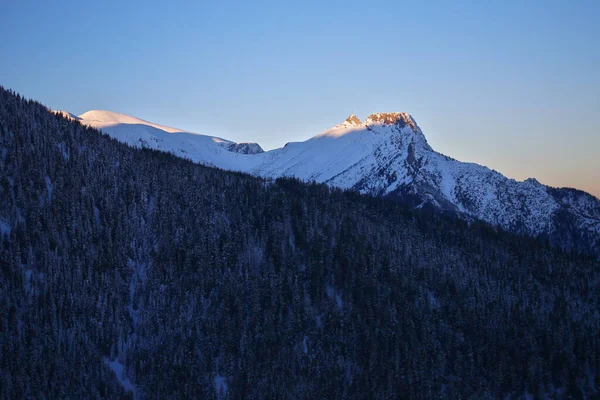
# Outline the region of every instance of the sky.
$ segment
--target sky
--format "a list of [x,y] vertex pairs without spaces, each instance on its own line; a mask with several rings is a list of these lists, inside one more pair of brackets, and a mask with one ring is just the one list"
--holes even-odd
[[433,148],[458,160],[481,163],[519,181],[533,176],[546,185],[576,187],[600,197],[600,23],[600,1],[439,1],[417,2],[387,1],[186,1],[39,1],[22,0],[3,2],[0,18],[0,84],[51,107],[79,114],[91,109],[106,109],[195,132],[224,137],[231,140],[258,142],[265,149],[277,148],[288,142],[305,140],[340,122],[353,112],[361,118],[375,112],[407,111],[415,118]]

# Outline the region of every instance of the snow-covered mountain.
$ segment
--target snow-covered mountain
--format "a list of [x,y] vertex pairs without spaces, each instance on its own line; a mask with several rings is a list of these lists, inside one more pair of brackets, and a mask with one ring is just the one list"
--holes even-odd
[[303,142],[289,143],[282,148],[264,152],[256,143],[236,143],[220,138],[197,134],[159,125],[124,115],[105,111],[89,111],[77,117],[63,112],[66,116],[95,127],[115,138],[131,145],[166,151],[202,164],[269,177],[289,176],[379,196],[390,196],[418,207],[432,207],[464,217],[480,219],[509,230],[527,235],[548,237],[552,242],[566,248],[574,248],[600,255],[600,200],[579,190],[550,188],[533,179],[519,182],[478,164],[460,162],[433,150],[415,121],[409,114],[396,112],[371,114],[364,122],[354,115],[349,116],[345,121]]
[[[100,129],[105,133],[123,142],[136,147],[145,147],[172,153],[178,156],[190,159],[195,162],[230,170],[240,170],[241,167],[245,167],[243,157],[239,159],[235,156],[240,154],[247,155],[262,153],[262,149],[257,143],[237,143],[218,137],[203,135],[157,124],[133,117],[109,111],[93,110],[76,116],[64,111],[55,111],[67,117],[78,120],[82,123]],[[253,161],[249,157],[247,162]]]

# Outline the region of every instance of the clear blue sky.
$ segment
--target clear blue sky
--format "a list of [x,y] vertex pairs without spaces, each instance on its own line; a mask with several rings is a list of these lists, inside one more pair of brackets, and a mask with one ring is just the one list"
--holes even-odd
[[36,1],[4,1],[0,15],[0,84],[53,107],[79,114],[90,109],[108,109],[164,124],[239,141],[255,141],[270,149],[291,141],[304,140],[356,113],[361,118],[375,111],[408,111],[416,118],[434,149],[459,159],[481,163],[520,180],[534,175],[543,183],[581,188],[600,197],[600,1],[499,1],[437,2],[363,1],[239,2],[217,1],[204,2]]

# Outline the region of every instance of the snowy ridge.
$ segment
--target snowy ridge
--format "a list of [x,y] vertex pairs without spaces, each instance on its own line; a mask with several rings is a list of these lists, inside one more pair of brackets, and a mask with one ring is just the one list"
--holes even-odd
[[[529,235],[549,237],[553,242],[566,248],[581,248],[600,255],[600,201],[587,193],[569,189],[556,189],[545,186],[533,179],[519,182],[478,164],[460,162],[433,150],[412,116],[404,112],[377,113],[369,115],[363,122],[353,114],[341,123],[303,142],[288,143],[285,147],[265,152],[256,143],[235,143],[225,139],[197,134],[148,122],[140,119],[106,111],[90,111],[75,118],[133,146],[146,147],[169,152],[202,164],[272,178],[287,176],[307,181],[313,181],[377,196],[388,196],[408,201],[416,207],[431,207],[454,213],[464,217],[480,219],[508,230]],[[567,229],[576,232],[563,238]]]
[[258,144],[252,143],[238,144],[222,138],[198,134],[171,127],[156,124],[140,119],[108,111],[92,110],[77,117],[81,123],[97,128],[110,136],[135,147],[144,147],[168,152],[195,162],[230,170],[238,170],[238,166],[246,168],[246,164],[253,162],[250,158],[238,157],[247,154],[255,154],[263,151]]
[[73,114],[66,111],[56,110],[52,110],[53,113],[60,115],[67,119],[74,120],[79,120],[81,119],[77,116]]

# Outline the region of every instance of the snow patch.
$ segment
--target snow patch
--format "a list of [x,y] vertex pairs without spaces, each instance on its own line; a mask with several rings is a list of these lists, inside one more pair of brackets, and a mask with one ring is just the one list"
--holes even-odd
[[24,272],[24,289],[26,294],[29,295],[29,294],[31,290],[31,280],[33,272],[33,270],[31,269],[26,269]]
[[216,371],[214,379],[215,391],[217,399],[225,398],[228,390],[228,386],[226,380],[226,376],[221,375],[219,372],[219,358],[217,358],[216,363]]
[[225,398],[227,394],[228,388],[226,381],[226,377],[216,374],[214,380],[216,396],[217,399]]
[[146,280],[146,267],[144,263],[134,261],[129,258],[128,263],[129,268],[133,270],[130,281],[129,292],[129,299],[128,310],[133,322],[134,330],[134,334],[137,327],[139,319],[139,310],[136,309],[135,304],[135,294],[138,286]]
[[334,299],[338,309],[342,310],[343,308],[343,302],[342,295],[337,291],[336,291],[334,287],[329,284],[326,284],[326,292],[327,296],[331,299]]
[[4,235],[9,236],[10,236],[11,231],[12,229],[9,223],[4,220],[0,220],[0,237],[4,237]]
[[103,361],[114,373],[124,390],[128,391],[133,393],[135,398],[136,389],[135,386],[129,379],[126,375],[125,370],[125,366],[120,362],[116,359],[111,361],[106,357],[104,357]]
[[94,207],[94,217],[96,224],[100,226],[102,225],[101,222],[100,211],[95,205]]
[[50,177],[46,176],[45,177],[45,181],[48,194],[48,202],[51,203],[52,199],[53,189],[53,185],[51,180]]
[[70,159],[70,155],[68,151],[67,152],[67,147],[64,142],[61,142],[57,144],[57,146],[62,156],[65,161],[69,161]]
[[436,309],[440,307],[440,303],[439,301],[433,292],[429,291],[427,292],[428,296],[429,304],[432,309]]

